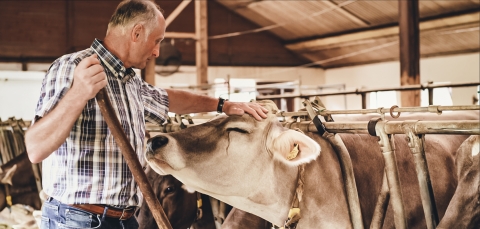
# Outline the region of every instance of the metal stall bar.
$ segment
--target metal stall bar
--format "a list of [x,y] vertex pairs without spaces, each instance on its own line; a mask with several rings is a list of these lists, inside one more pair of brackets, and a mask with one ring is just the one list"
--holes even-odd
[[[441,134],[480,135],[480,124],[478,120],[458,120],[448,121],[445,120],[441,121],[419,121],[415,123],[416,134]],[[341,121],[343,122],[330,122],[324,123],[327,131],[334,133],[346,133],[365,134],[369,134],[367,126],[368,126],[368,121],[355,121],[347,122]],[[384,127],[386,134],[404,134],[402,127],[403,121],[385,121]],[[298,128],[303,131],[317,132],[314,123],[304,121],[291,124],[291,128]]]
[[[471,120],[459,121],[461,120],[447,121],[419,121],[415,123],[416,134],[446,134],[475,135],[480,135],[480,123],[476,120]],[[327,131],[333,133],[346,133],[365,134],[369,134],[367,127],[368,123],[367,121],[353,121],[347,122],[343,121],[341,122],[328,122],[324,123]],[[147,125],[147,130],[154,132],[161,132],[165,133],[178,131],[182,129],[179,124],[166,124],[162,126]],[[385,121],[385,125],[384,127],[387,134],[404,134],[402,127],[403,121]],[[314,124],[307,121],[301,121],[303,122],[288,123],[291,128],[297,128],[304,132],[318,132]],[[195,124],[187,124],[186,127],[192,126]],[[282,125],[288,125],[285,121]]]
[[[341,138],[336,134],[330,133],[326,131],[324,126],[316,112],[313,109],[312,104],[308,99],[303,102],[308,113],[320,135],[328,141],[332,146],[339,160],[341,170],[344,183],[347,201],[348,204],[350,217],[353,228],[358,229],[364,229],[361,210],[356,183],[354,175],[353,167],[349,152]],[[323,104],[318,100],[321,105]],[[333,119],[329,118],[333,121]]]
[[390,194],[391,198],[391,203],[394,215],[394,220],[395,228],[399,229],[403,229],[407,228],[407,219],[405,213],[402,194],[401,189],[401,185],[399,177],[395,154],[395,149],[394,136],[386,133],[384,127],[385,121],[378,118],[370,121],[368,125],[374,124],[374,129],[369,129],[370,135],[379,137],[379,144],[383,154],[385,163],[385,169],[384,171],[386,176]]
[[370,226],[370,229],[381,229],[383,226],[384,221],[389,201],[390,197],[390,191],[388,186],[387,179],[385,172],[384,173],[383,178],[382,185],[377,201],[372,219]]
[[439,218],[438,214],[429,172],[427,161],[425,154],[424,145],[424,135],[420,135],[421,139],[416,133],[414,128],[416,121],[406,121],[403,125],[404,132],[407,136],[408,144],[413,156],[419,184],[420,189],[420,193],[426,221],[427,227],[429,229],[436,228],[439,222]]
[[[444,111],[461,111],[476,110],[480,110],[480,105],[464,105],[450,106],[432,105],[434,106],[422,107],[401,107],[393,106],[390,108],[386,108],[382,107],[375,109],[366,109],[344,110],[324,110],[316,111],[322,116],[328,116],[334,114],[381,114],[396,113],[397,115],[402,112],[409,112],[413,113],[420,112],[424,113],[427,112],[440,114]],[[310,114],[306,111],[289,112],[281,111],[277,113],[277,117],[307,116]],[[215,117],[220,114],[201,114],[203,115],[189,116],[193,119],[205,119],[207,120]]]
[[[422,107],[401,107],[393,106],[390,108],[386,108],[382,107],[375,109],[369,109],[347,110],[327,110],[319,111],[322,116],[330,115],[335,114],[370,114],[374,113],[379,114],[385,114],[390,113],[390,114],[402,112],[420,112],[425,113],[427,112],[440,114],[444,111],[457,111],[480,110],[480,105],[466,105],[448,106],[432,105],[434,106]],[[280,112],[276,115],[280,117],[299,116],[308,116],[308,112],[304,111],[299,111],[295,112]]]

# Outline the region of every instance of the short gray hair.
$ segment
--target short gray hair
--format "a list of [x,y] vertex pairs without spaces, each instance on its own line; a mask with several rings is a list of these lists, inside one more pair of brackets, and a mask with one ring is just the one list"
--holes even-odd
[[146,30],[146,34],[149,35],[152,28],[158,25],[157,17],[158,13],[163,13],[163,11],[157,4],[152,1],[146,0],[125,0],[120,3],[117,7],[109,22],[107,32],[108,35],[109,30],[117,26],[120,26],[122,30],[122,34],[125,34],[127,29],[139,23],[143,25]]

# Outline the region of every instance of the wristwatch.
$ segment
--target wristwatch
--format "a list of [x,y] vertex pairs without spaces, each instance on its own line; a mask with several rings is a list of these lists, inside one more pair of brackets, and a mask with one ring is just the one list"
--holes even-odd
[[225,100],[226,101],[228,101],[228,99],[219,98],[219,101],[217,107],[217,112],[219,113],[223,113],[223,108]]

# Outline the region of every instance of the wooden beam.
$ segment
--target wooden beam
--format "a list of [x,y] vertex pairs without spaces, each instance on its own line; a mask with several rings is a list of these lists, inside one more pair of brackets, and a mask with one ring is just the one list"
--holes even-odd
[[164,38],[172,38],[187,39],[191,39],[196,40],[197,38],[196,33],[177,32],[165,32],[165,34]]
[[[419,17],[418,0],[413,0],[405,1],[399,0],[399,24],[400,56],[401,86],[420,84],[420,49],[419,26]],[[402,107],[409,107],[420,106],[420,91],[401,91],[401,103]]]
[[75,5],[74,7],[75,2],[71,0],[68,0],[65,2],[66,6],[65,14],[66,32],[65,53],[75,52],[74,51],[73,43],[74,37],[74,26],[75,26],[74,22],[75,14],[74,16],[75,10]]
[[171,14],[167,17],[165,21],[166,23],[166,27],[181,13],[191,1],[192,0],[183,0]]
[[353,14],[345,9],[332,2],[329,0],[327,1],[323,1],[323,3],[327,5],[329,7],[336,7],[336,12],[337,12],[348,18],[350,20],[358,25],[366,27],[370,25],[365,21],[361,19],[357,16]]
[[155,59],[151,59],[151,60],[147,62],[147,64],[145,68],[141,70],[141,76],[143,80],[151,85],[155,86]]
[[197,40],[196,45],[196,56],[197,78],[197,85],[208,84],[208,44],[207,21],[207,1],[195,1],[195,27]]
[[[284,46],[291,50],[297,51],[308,50],[313,50],[322,49],[326,47],[334,47],[339,44],[347,42],[352,42],[360,40],[379,38],[380,37],[397,36],[399,33],[399,26],[391,26],[391,27],[369,30],[341,35],[322,38],[315,39],[289,44]],[[451,26],[478,22],[480,19],[480,14],[477,12],[460,15],[448,17],[444,18],[436,19],[420,22],[419,29],[420,31],[436,29]]]

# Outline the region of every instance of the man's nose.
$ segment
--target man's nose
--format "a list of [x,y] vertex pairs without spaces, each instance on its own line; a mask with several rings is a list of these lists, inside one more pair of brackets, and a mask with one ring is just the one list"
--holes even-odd
[[159,56],[160,50],[159,48],[155,48],[153,51],[152,55],[156,58],[160,57]]

